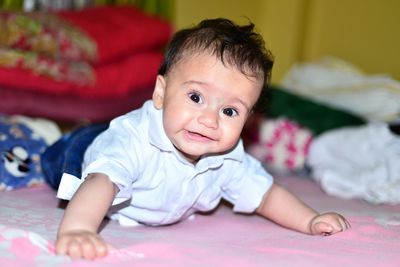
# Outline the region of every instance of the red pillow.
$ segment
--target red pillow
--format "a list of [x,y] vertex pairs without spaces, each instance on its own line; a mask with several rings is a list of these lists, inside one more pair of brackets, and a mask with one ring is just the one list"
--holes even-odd
[[162,48],[169,40],[172,30],[169,23],[157,17],[149,15],[132,6],[101,6],[77,11],[63,11],[58,13],[46,12],[30,12],[26,13],[20,12],[0,11],[0,47],[33,52],[55,60],[70,60],[87,61],[101,63],[118,59],[128,54]]
[[97,46],[97,62],[102,63],[119,59],[129,54],[156,49],[160,49],[168,42],[172,32],[171,24],[166,21],[154,16],[149,15],[138,9],[131,6],[99,6],[92,8],[84,9],[80,11],[63,11],[58,13],[58,15],[78,27],[89,36],[90,36]]
[[[34,75],[28,70],[21,68],[6,68],[0,67],[0,87],[7,88],[7,87],[16,88],[29,91],[42,92],[50,93],[56,95],[70,95],[92,97],[99,98],[121,96],[136,88],[150,87],[154,84],[160,63],[161,64],[163,55],[159,52],[151,52],[151,51],[132,55],[120,61],[110,64],[93,67],[95,80],[92,84],[86,85],[79,84],[75,81],[58,81],[50,77],[42,75]],[[82,80],[87,79],[84,76]]]

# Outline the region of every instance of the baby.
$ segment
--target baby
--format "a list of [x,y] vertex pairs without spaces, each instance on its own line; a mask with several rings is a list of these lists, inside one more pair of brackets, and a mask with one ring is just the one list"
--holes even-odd
[[[98,233],[99,226],[106,214],[124,225],[142,224],[156,226],[176,223],[194,213],[213,210],[222,199],[231,203],[235,212],[256,213],[284,227],[307,234],[316,235],[329,235],[348,229],[351,225],[338,213],[319,214],[281,186],[273,183],[273,179],[264,169],[260,163],[244,151],[240,136],[245,123],[257,102],[263,89],[269,82],[273,60],[260,35],[253,31],[254,24],[239,26],[226,19],[203,20],[198,26],[177,32],[168,47],[157,77],[152,98],[139,109],[114,119],[106,130],[98,135],[85,151],[81,180],[65,172],[62,178],[58,193],[61,198],[70,199],[59,228],[56,243],[56,252],[78,258],[92,259],[106,255],[109,247]],[[121,203],[116,210],[109,207]]]

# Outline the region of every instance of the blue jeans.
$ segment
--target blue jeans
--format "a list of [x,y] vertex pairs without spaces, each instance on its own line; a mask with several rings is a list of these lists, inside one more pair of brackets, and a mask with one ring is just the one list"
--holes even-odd
[[91,144],[95,137],[108,128],[108,124],[95,124],[97,125],[84,126],[64,135],[55,143],[47,148],[41,157],[42,170],[46,181],[53,189],[58,189],[61,179],[62,173],[68,173],[79,178],[81,175],[82,169],[82,165],[84,154],[88,146]]

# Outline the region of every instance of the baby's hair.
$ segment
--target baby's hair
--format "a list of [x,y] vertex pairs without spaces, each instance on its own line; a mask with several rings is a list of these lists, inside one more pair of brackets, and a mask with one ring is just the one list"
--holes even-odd
[[215,19],[202,20],[197,26],[176,32],[166,50],[164,60],[159,70],[159,75],[167,75],[174,65],[186,55],[192,55],[201,52],[208,51],[220,58],[222,62],[235,67],[247,76],[249,76],[263,79],[265,85],[269,85],[273,62],[273,58],[271,52],[265,48],[264,40],[258,33],[254,32],[254,23],[249,23],[248,25],[240,26],[227,19],[219,18]]

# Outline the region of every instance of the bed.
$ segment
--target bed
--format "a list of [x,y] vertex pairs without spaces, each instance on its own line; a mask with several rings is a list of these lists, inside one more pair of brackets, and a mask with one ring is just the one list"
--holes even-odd
[[185,221],[171,226],[159,227],[140,226],[127,228],[120,226],[114,221],[105,221],[100,234],[117,249],[111,251],[107,257],[93,261],[71,261],[68,257],[54,255],[53,247],[58,224],[63,214],[63,203],[57,200],[55,192],[46,185],[0,193],[0,199],[2,206],[0,213],[0,266],[183,266],[339,266],[399,266],[400,258],[398,251],[400,244],[400,205],[373,205],[361,200],[346,200],[329,196],[323,192],[317,184],[308,178],[299,176],[288,175],[276,177],[276,181],[298,195],[306,202],[320,211],[336,210],[346,216],[352,225],[350,230],[330,237],[308,236],[282,228],[262,218],[255,216],[234,214],[229,206],[224,203],[210,214],[197,214]]

